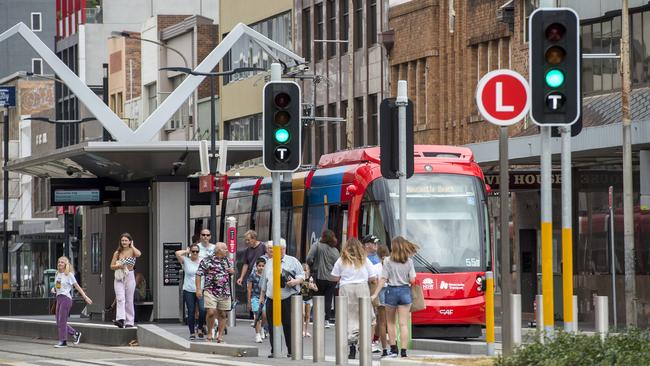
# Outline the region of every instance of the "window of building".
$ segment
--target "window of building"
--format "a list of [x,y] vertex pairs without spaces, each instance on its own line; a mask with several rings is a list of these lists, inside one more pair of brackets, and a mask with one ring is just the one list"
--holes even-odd
[[227,140],[239,141],[256,140],[261,140],[262,136],[262,114],[261,113],[227,121],[224,122],[224,138]]
[[[333,152],[338,150],[337,143],[337,126],[342,123],[336,122],[329,122],[326,124],[328,133],[327,135],[328,141],[328,147],[325,153]],[[331,118],[339,117],[336,112],[336,103],[330,103],[327,108],[327,117]]]
[[310,8],[305,8],[302,12],[302,44],[303,56],[308,63],[311,59],[311,52],[312,48],[311,45],[312,41],[311,36],[311,27],[310,12]]
[[31,15],[31,30],[35,32],[39,32],[42,31],[42,14],[39,12],[32,12]]
[[124,116],[123,109],[124,103],[123,98],[123,94],[124,93],[120,92],[118,94],[117,92],[116,104],[115,108],[116,107],[115,111],[117,115],[121,118],[125,117]]
[[[340,23],[340,40],[349,41],[349,0],[339,0],[341,9],[342,20]],[[348,43],[344,41],[341,45],[341,53],[343,54],[348,52]]]
[[[315,162],[319,161],[321,155],[325,153],[324,144],[325,146],[325,138],[326,136],[325,131],[327,128],[328,122],[315,122],[316,130],[315,152],[316,154],[315,158]],[[316,109],[316,117],[324,117],[324,106],[318,106]]]
[[523,25],[522,29],[524,42],[528,42],[528,24],[529,18],[533,11],[539,7],[539,0],[524,0],[523,17]]
[[363,47],[363,0],[354,0],[354,48],[355,50]]
[[[238,40],[224,58],[223,70],[229,70],[242,67],[257,67],[265,69],[269,69],[271,63],[275,61],[254,41],[249,36],[244,36]],[[264,35],[279,44],[290,50],[293,50],[291,35],[292,30],[291,25],[292,21],[291,16],[291,11],[288,11],[262,21],[249,25],[252,29]],[[245,79],[259,72],[246,72],[223,77],[224,86],[232,81]],[[279,55],[279,58],[287,63],[291,63],[287,55]]]
[[145,86],[147,94],[148,110],[148,115],[151,115],[155,110],[157,107],[157,96],[156,83],[152,83],[150,84]]
[[364,114],[363,97],[359,97],[354,99],[354,141],[355,147],[364,146]]
[[[336,15],[335,0],[328,0],[326,5],[327,17],[328,21],[327,30],[327,39],[332,40],[336,40]],[[327,42],[327,49],[328,57],[334,57],[336,53],[336,43],[332,42]]]
[[35,74],[40,75],[43,73],[43,69],[42,66],[43,62],[41,58],[33,58],[32,61],[32,73]]
[[368,0],[367,25],[367,43],[369,46],[377,43],[377,22],[378,18],[377,11],[377,0]]
[[367,108],[368,108],[368,129],[367,145],[371,146],[378,145],[378,127],[377,98],[377,94],[369,95]]
[[[596,23],[583,25],[581,28],[582,48],[582,53],[614,53],[618,54],[620,51],[621,29],[621,19],[619,15]],[[607,59],[585,59],[582,64],[583,90],[584,93],[590,93],[607,92],[621,88],[622,79],[620,73],[619,60]]]
[[633,84],[646,84],[650,83],[650,10],[645,11],[632,14],[631,19],[631,52],[630,56],[631,60],[631,75]]
[[[337,146],[337,150],[347,149],[347,122],[338,123],[339,127],[339,143]],[[347,101],[340,101],[340,117],[341,117],[347,120],[347,115],[348,111],[347,109],[348,105]]]
[[[315,6],[315,21],[316,25],[315,30],[315,40],[322,40],[324,39],[323,35],[324,25],[323,9],[323,5],[324,4],[320,3]],[[324,42],[318,42],[314,44],[315,52],[315,57],[317,61],[323,60],[323,56]]]

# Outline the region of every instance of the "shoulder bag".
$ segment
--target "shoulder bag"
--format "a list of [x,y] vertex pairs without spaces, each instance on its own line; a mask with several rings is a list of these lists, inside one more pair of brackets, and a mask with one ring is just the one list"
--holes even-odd
[[114,271],[114,276],[115,280],[119,281],[123,281],[127,275],[127,273],[123,268],[119,268]]
[[425,309],[425,305],[424,300],[422,289],[420,285],[412,285],[410,289],[412,298],[412,303],[410,311],[413,312],[419,311]]

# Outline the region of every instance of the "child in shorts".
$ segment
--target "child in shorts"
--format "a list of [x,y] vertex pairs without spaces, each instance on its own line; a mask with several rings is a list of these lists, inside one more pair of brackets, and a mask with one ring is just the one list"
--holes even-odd
[[266,261],[262,258],[258,258],[256,261],[255,268],[248,277],[247,282],[248,306],[248,310],[253,312],[254,316],[254,322],[256,335],[255,336],[255,343],[262,343],[263,336],[262,327],[262,321],[261,317],[264,312],[263,305],[260,304],[260,295],[261,291],[260,286],[260,280],[263,274]]
[[312,298],[318,289],[313,278],[310,273],[310,268],[308,264],[304,262],[303,268],[305,275],[305,280],[302,285],[301,290],[301,294],[303,299],[304,309],[303,333],[303,337],[311,337],[311,335],[308,331],[308,326],[310,319],[313,302]]

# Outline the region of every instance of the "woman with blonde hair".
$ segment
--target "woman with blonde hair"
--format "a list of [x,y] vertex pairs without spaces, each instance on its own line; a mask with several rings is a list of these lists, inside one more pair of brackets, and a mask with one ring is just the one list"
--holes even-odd
[[[395,318],[396,312],[399,316],[400,334],[408,334],[408,326],[407,322],[412,302],[410,288],[415,282],[416,276],[414,266],[411,257],[414,256],[419,248],[416,244],[412,243],[401,236],[393,238],[391,245],[391,252],[390,256],[384,259],[382,271],[379,281],[379,284],[372,296],[373,300],[378,296],[385,283],[388,285],[385,289],[384,302],[386,309],[386,314],[390,347],[390,356],[397,357],[398,353],[396,341],[396,329]],[[401,337],[401,348],[400,357],[407,357],[406,350],[408,343],[408,337]]]
[[375,273],[373,265],[367,257],[366,253],[360,241],[356,238],[350,238],[343,246],[340,257],[335,263],[331,273],[333,280],[339,282],[339,296],[347,296],[347,307],[348,321],[347,328],[349,351],[348,359],[354,359],[356,355],[356,346],[358,342],[359,330],[359,297],[369,297],[369,282],[376,281],[377,274]]
[[56,295],[56,320],[58,332],[59,343],[53,346],[57,348],[67,347],[67,336],[72,334],[75,345],[79,343],[81,337],[81,333],[77,331],[67,323],[72,304],[72,288],[74,287],[84,299],[87,304],[92,304],[92,301],[78,284],[74,276],[74,269],[69,260],[65,255],[57,259],[57,271],[55,279],[55,285],[50,292]]

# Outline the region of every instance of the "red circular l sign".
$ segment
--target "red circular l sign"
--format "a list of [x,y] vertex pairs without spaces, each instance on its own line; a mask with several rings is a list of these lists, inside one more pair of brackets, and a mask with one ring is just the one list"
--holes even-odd
[[496,70],[488,73],[478,82],[476,93],[476,103],[481,114],[485,119],[494,124],[502,126],[509,126],[521,120],[527,114],[529,107],[529,87],[527,81],[518,73],[511,70]]

